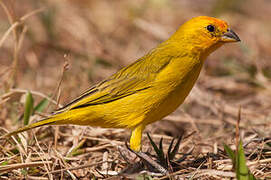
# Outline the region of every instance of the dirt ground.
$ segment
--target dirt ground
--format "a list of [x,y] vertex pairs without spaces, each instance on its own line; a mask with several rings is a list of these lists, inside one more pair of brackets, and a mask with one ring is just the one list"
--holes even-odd
[[[102,0],[58,0],[1,0],[0,7],[0,110],[1,135],[22,126],[26,91],[31,91],[36,106],[44,97],[50,100],[43,112],[35,114],[29,119],[34,122],[58,107],[67,103],[91,86],[139,58],[167,38],[185,21],[195,16],[204,15],[216,17],[227,21],[241,39],[241,43],[227,44],[208,57],[197,83],[184,103],[172,114],[162,120],[148,126],[143,135],[143,150],[155,154],[146,135],[147,131],[157,144],[162,136],[165,153],[173,137],[183,136],[176,159],[186,156],[178,165],[178,170],[171,175],[170,179],[235,179],[231,161],[223,149],[224,143],[235,149],[236,125],[240,109],[240,136],[243,141],[248,167],[255,177],[261,179],[271,179],[271,38],[271,1],[239,0],[220,0],[196,1],[144,0],[130,1],[120,0],[116,1]],[[46,126],[20,135],[20,142],[16,139],[0,140],[0,179],[95,179],[99,178],[110,179],[164,179],[169,178],[158,173],[152,173],[141,164],[140,171],[134,172],[136,167],[123,159],[119,152],[119,148],[125,148],[125,142],[129,139],[130,131],[121,129],[105,129],[93,127],[67,126],[58,127]],[[125,170],[123,175],[117,174]]]

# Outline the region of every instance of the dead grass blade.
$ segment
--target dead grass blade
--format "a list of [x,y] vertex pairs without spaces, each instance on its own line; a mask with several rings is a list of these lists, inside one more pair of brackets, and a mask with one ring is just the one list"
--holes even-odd
[[44,163],[48,164],[52,164],[54,162],[50,161],[39,161],[41,162],[36,162],[24,163],[20,163],[8,165],[0,166],[0,173],[8,171],[10,171],[23,168],[32,167],[36,167],[46,164]]

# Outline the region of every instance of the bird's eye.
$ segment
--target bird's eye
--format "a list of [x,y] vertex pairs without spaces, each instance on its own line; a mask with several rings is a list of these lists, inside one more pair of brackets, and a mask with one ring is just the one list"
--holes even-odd
[[206,27],[209,32],[214,32],[215,31],[215,27],[213,25],[209,25]]

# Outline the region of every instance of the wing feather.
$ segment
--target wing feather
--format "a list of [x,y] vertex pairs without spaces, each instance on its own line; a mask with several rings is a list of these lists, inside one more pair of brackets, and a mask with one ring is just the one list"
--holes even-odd
[[166,67],[169,63],[171,59],[170,57],[161,58],[158,60],[154,58],[155,50],[150,54],[146,55],[132,64],[122,69],[107,79],[96,85],[90,88],[77,98],[72,101],[65,106],[54,112],[57,114],[68,110],[75,109],[112,102],[131,95],[144,90],[151,88],[157,73]]

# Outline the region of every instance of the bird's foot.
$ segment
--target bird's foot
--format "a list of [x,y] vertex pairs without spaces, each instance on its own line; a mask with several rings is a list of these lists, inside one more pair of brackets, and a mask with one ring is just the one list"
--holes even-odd
[[134,151],[127,146],[127,149],[133,153],[138,157],[139,157],[139,158],[143,164],[144,165],[146,166],[148,170],[154,171],[158,171],[160,173],[164,175],[168,173],[168,170],[164,167],[161,165],[156,161],[151,158],[154,158],[150,155],[146,153],[139,151],[141,152],[138,152]]
[[[118,149],[119,153],[124,160],[129,164],[133,164],[139,161],[140,160],[133,150],[129,149],[131,148],[126,148],[121,146],[118,146]],[[127,147],[127,145],[125,146]]]
[[122,157],[131,165],[132,165],[121,172],[124,174],[140,173],[142,170],[146,170],[149,172],[155,173],[159,173],[162,175],[168,174],[169,172],[173,172],[177,170],[176,168],[180,162],[184,160],[190,153],[185,155],[178,159],[174,161],[175,155],[177,154],[182,137],[179,137],[174,147],[173,143],[174,145],[174,139],[172,139],[166,154],[164,153],[163,148],[163,140],[161,137],[159,144],[159,146],[156,145],[149,135],[150,134],[147,134],[153,149],[154,149],[156,155],[149,155],[151,154],[147,152],[145,153],[140,151],[140,152],[133,151],[128,145],[126,142],[126,147],[125,151],[121,151],[120,150],[120,154],[123,156],[124,152],[126,153],[125,157]]

